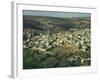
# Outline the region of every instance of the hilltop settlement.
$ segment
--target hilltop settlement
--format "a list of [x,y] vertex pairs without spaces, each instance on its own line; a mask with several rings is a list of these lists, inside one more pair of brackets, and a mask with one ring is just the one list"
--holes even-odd
[[[90,21],[88,18],[78,19],[61,19],[57,18],[39,17],[31,17],[25,16],[24,19],[25,25],[24,23],[23,37],[23,67],[24,69],[41,68],[46,68],[63,67],[67,67],[84,66],[89,66],[91,63],[91,34],[90,25]],[[28,22],[30,19],[31,23]]]

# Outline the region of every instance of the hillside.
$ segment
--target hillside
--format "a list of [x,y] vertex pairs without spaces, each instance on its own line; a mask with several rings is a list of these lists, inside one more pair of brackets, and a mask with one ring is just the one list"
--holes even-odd
[[78,17],[68,18],[62,18],[52,17],[34,16],[24,16],[23,19],[23,69],[27,69],[44,68],[50,68],[63,67],[67,67],[84,66],[90,66],[91,64],[91,29],[90,27],[91,21],[89,17],[84,17],[76,18]]
[[[63,18],[49,17],[34,16],[24,16],[23,19],[23,25],[25,29],[28,28],[38,29],[43,30],[48,29],[50,26],[51,30],[55,30],[53,31],[57,30],[55,31],[59,30],[57,31],[62,30],[69,30],[73,28],[73,29],[76,28],[80,28],[81,25],[81,28],[85,25],[90,25],[90,19],[86,17],[87,18]],[[90,26],[86,26],[88,27]]]

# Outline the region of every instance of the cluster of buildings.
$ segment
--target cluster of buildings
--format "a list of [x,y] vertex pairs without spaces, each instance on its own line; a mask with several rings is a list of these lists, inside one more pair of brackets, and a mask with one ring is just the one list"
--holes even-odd
[[[23,46],[24,50],[25,48],[33,50],[33,52],[33,53],[38,55],[40,55],[38,56],[40,57],[38,57],[35,55],[35,59],[36,57],[39,58],[41,58],[40,56],[44,56],[46,56],[48,54],[51,56],[49,57],[44,58],[47,59],[41,63],[40,61],[39,64],[41,65],[46,66],[50,66],[52,61],[54,61],[54,65],[56,65],[56,63],[63,66],[63,65],[68,66],[72,66],[76,65],[74,66],[86,65],[90,65],[90,61],[91,61],[90,57],[91,43],[91,32],[89,28],[86,28],[82,29],[78,29],[71,31],[61,31],[56,33],[52,33],[42,34],[41,33],[37,35],[33,35],[33,37],[31,32],[28,32],[26,33],[27,37],[24,41],[23,39]],[[74,52],[75,53],[76,51],[76,53],[74,56],[66,57],[68,58],[64,57],[69,54],[70,52]],[[62,62],[60,63],[58,58],[56,58],[57,56],[63,58],[60,61]],[[37,51],[40,53],[45,53],[41,55],[42,54],[34,53],[34,52],[38,52]],[[79,53],[77,54],[78,51],[79,52],[81,53]],[[64,51],[64,56],[63,54]],[[54,55],[57,54],[56,56]],[[34,60],[34,55],[33,57]],[[67,63],[66,61],[67,58]],[[63,57],[61,57],[62,55]],[[53,55],[55,56],[52,56]],[[51,60],[52,59],[54,60]]]
[[91,34],[90,29],[86,28],[84,29],[76,30],[72,32],[73,31],[61,31],[57,33],[52,34],[48,33],[50,34],[38,34],[40,35],[30,37],[31,33],[29,33],[27,39],[23,41],[25,42],[23,42],[24,46],[22,47],[26,48],[30,48],[34,50],[45,51],[47,51],[54,48],[58,46],[62,46],[65,45],[70,44],[74,46],[76,50],[80,50],[86,52],[84,51],[88,51],[88,49],[90,49],[91,42],[90,37],[91,39]]

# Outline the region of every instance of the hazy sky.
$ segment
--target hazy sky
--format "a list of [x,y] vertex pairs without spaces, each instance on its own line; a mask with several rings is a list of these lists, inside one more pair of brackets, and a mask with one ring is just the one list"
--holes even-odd
[[90,17],[90,13],[84,13],[70,12],[61,12],[47,11],[36,11],[28,10],[24,10],[23,13],[23,15],[29,15],[33,16],[31,15],[36,16],[44,16],[57,17],[66,17],[70,18],[75,17]]

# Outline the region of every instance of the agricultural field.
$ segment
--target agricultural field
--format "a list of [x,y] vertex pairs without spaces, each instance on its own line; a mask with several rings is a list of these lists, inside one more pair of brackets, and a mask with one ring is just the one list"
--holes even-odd
[[53,17],[39,16],[30,16],[27,15],[23,16],[23,69],[31,69],[48,68],[66,67],[75,67],[90,66],[91,64],[91,22],[90,17],[82,17],[64,18]]

